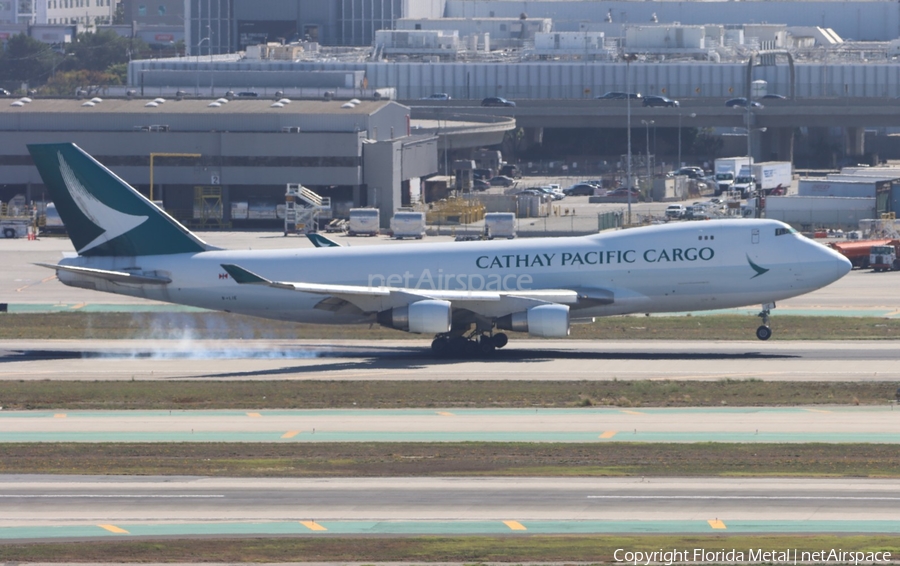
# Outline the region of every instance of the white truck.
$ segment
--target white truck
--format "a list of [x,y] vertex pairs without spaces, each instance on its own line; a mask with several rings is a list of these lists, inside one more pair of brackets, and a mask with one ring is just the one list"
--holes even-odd
[[349,219],[348,236],[357,236],[364,235],[375,236],[379,234],[380,222],[380,217],[379,210],[374,208],[354,208],[349,210]]
[[485,214],[485,234],[488,239],[502,238],[513,239],[516,237],[516,218],[514,213],[506,213],[496,212]]
[[425,236],[426,221],[424,212],[404,211],[398,211],[393,216],[390,223],[393,238],[397,239],[410,238],[421,239]]
[[744,164],[740,169],[735,178],[731,189],[735,194],[740,193],[740,199],[746,199],[757,189],[757,178]]
[[15,218],[0,218],[0,236],[7,239],[28,237],[28,229],[32,226],[32,222],[27,219]]
[[744,157],[717,158],[714,163],[715,195],[718,196],[726,192],[733,190],[733,186],[736,177],[740,170],[741,166],[746,167],[750,162],[752,165],[752,158]]
[[757,185],[757,189],[763,191],[766,195],[773,194],[780,196],[786,194],[793,181],[793,174],[791,162],[762,162],[753,164],[752,169]]
[[30,229],[34,227],[34,221],[24,206],[19,204],[17,200],[13,198],[13,202],[7,203],[0,203],[0,237],[8,239],[16,238],[27,237]]

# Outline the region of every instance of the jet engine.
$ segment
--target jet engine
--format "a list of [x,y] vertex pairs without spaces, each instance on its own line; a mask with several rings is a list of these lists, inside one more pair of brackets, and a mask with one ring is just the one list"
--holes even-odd
[[564,337],[569,335],[569,309],[568,305],[549,304],[532,307],[525,311],[510,314],[497,319],[497,328],[521,332],[527,332],[533,336],[548,337]]
[[378,313],[377,318],[378,323],[385,326],[414,333],[429,334],[438,334],[448,332],[451,327],[451,302],[441,300],[421,300],[402,307],[397,307]]

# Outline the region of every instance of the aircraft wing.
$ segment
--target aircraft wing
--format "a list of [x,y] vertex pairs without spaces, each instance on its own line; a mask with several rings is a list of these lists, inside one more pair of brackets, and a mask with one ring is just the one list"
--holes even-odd
[[341,299],[356,306],[364,312],[378,312],[392,308],[406,306],[414,302],[427,299],[450,301],[457,308],[466,309],[483,316],[498,317],[543,304],[566,304],[574,308],[614,303],[613,292],[601,289],[549,289],[502,291],[481,290],[475,291],[384,287],[272,281],[234,264],[222,264],[222,268],[239,284],[251,284],[324,295]]
[[170,278],[151,275],[130,273],[125,271],[115,271],[81,267],[37,262],[36,265],[60,271],[64,271],[85,276],[93,277],[119,283],[165,285],[172,282]]

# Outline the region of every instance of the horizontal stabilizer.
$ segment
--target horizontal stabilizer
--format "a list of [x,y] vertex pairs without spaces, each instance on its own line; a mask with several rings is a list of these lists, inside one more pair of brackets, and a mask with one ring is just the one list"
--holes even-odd
[[115,271],[64,265],[41,263],[35,263],[35,265],[72,273],[106,280],[121,283],[141,284],[164,285],[171,283],[171,279],[165,277],[142,275],[121,271]]

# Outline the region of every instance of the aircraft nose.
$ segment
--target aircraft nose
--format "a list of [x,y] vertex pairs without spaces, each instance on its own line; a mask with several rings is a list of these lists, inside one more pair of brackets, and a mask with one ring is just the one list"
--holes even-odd
[[848,273],[852,268],[852,264],[849,259],[844,256],[840,254],[836,254],[837,256],[835,259],[836,279],[839,279]]
[[819,249],[827,255],[829,268],[826,268],[827,272],[833,273],[833,277],[832,281],[836,281],[848,273],[852,268],[852,264],[845,256],[830,248],[820,245]]

